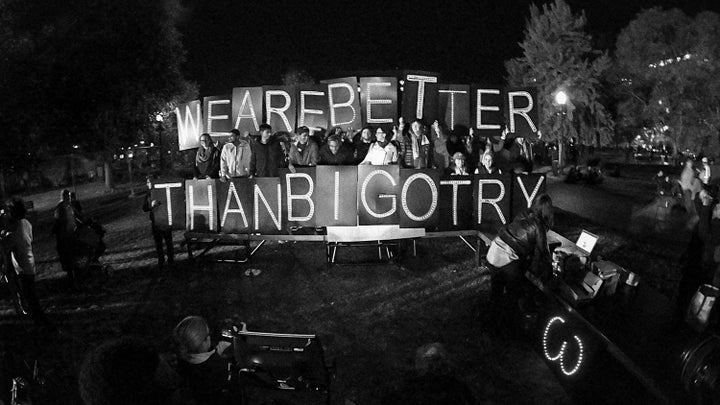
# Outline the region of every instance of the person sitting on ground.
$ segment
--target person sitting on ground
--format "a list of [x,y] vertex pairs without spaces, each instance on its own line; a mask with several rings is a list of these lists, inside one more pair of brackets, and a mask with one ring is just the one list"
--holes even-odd
[[470,175],[466,167],[466,159],[465,155],[461,152],[455,152],[452,159],[453,161],[451,167],[447,169],[450,171],[450,175]]
[[343,143],[339,136],[335,135],[331,135],[327,140],[326,144],[320,149],[320,156],[319,165],[349,165],[353,164],[352,148],[344,142]]
[[475,403],[475,399],[469,387],[453,375],[451,363],[447,351],[441,343],[431,343],[417,348],[415,363],[416,376],[406,379],[403,384],[400,392],[384,399],[382,404],[443,405],[469,405]]
[[297,140],[291,147],[289,157],[291,164],[296,167],[311,167],[317,165],[319,158],[319,149],[317,144],[311,139],[309,139],[310,133],[310,129],[305,126],[298,128]]
[[382,127],[378,127],[375,131],[375,135],[376,141],[372,143],[364,159],[360,164],[379,165],[384,165],[397,164],[398,158],[398,152],[396,146],[387,139],[387,134]]
[[221,153],[220,164],[220,181],[226,181],[233,178],[252,177],[249,170],[252,152],[251,147],[249,142],[241,137],[240,132],[236,129],[232,129],[230,137],[230,142],[224,145]]
[[87,354],[82,364],[78,378],[80,395],[85,405],[144,405],[189,404],[180,392],[180,378],[158,354],[152,346],[143,340],[132,337],[122,337],[102,344]]
[[194,169],[194,177],[201,179],[216,179],[219,177],[220,165],[220,151],[215,146],[210,135],[207,133],[203,133],[200,137],[200,145],[197,150]]
[[179,362],[178,370],[188,387],[194,399],[201,404],[219,404],[229,401],[227,380],[229,359],[221,357],[230,344],[227,342],[219,342],[217,346],[212,347],[210,329],[205,319],[199,316],[188,316],[178,323],[173,332],[173,337],[178,349]]

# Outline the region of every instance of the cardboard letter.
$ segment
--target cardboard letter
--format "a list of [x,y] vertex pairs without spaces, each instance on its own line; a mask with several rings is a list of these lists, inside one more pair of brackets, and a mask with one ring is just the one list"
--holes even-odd
[[232,129],[231,110],[231,95],[225,96],[213,96],[204,98],[205,124],[205,131],[213,137],[227,137]]
[[295,128],[296,114],[296,109],[294,96],[295,92],[294,86],[280,86],[276,87],[265,87],[265,121],[275,129],[284,131],[293,132]]
[[185,186],[186,194],[186,217],[187,230],[194,231],[217,231],[217,215],[216,192],[217,190],[215,186],[216,180],[212,179],[205,179],[201,180],[186,180]]
[[201,104],[199,100],[195,100],[183,105],[179,105],[175,110],[177,120],[178,136],[178,147],[180,151],[199,147],[199,139],[203,131],[203,118],[201,110]]
[[397,106],[397,79],[394,77],[375,77],[365,78],[360,79],[362,105],[363,109],[363,125],[372,125],[387,124],[391,125],[396,123],[398,109]]
[[151,200],[158,200],[161,206],[154,208],[154,216],[156,226],[167,229],[180,230],[185,229],[185,193],[182,182],[174,182],[170,183],[154,184],[151,193]]
[[250,133],[255,133],[259,132],[259,125],[262,118],[262,97],[263,91],[262,87],[240,87],[233,89],[232,98],[232,113],[234,128],[239,130],[241,134],[246,131]]
[[398,189],[399,169],[398,165],[383,166],[361,165],[358,168],[358,185],[357,192],[360,203],[358,208],[359,224],[364,225],[398,224],[397,199]]
[[400,210],[400,226],[403,227],[434,229],[438,224],[439,212],[438,208],[439,202],[439,174],[437,170],[431,169],[413,170],[415,169],[400,169],[400,180],[402,185],[400,195],[400,203],[402,210]]
[[358,83],[357,78],[353,77],[342,78],[322,81],[321,83],[327,84],[327,89],[329,109],[329,127],[339,126],[346,130],[350,128],[356,129],[361,128],[360,103],[357,91],[358,87]]

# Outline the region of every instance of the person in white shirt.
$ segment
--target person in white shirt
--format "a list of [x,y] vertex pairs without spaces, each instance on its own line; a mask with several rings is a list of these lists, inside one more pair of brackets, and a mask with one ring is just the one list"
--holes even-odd
[[33,239],[33,235],[32,226],[26,218],[26,210],[24,201],[19,198],[13,198],[6,205],[9,212],[9,220],[7,225],[7,229],[10,233],[9,239],[9,249],[11,253],[12,262],[18,275],[22,292],[24,304],[27,305],[27,309],[35,322],[39,324],[47,324],[48,322],[43,311],[40,306],[36,293],[35,282],[35,275],[36,271],[33,251],[32,247]]
[[226,181],[231,178],[240,177],[252,177],[249,169],[251,160],[251,147],[249,142],[241,138],[239,131],[236,129],[232,129],[230,137],[230,142],[224,145],[221,153],[220,166],[220,181]]
[[398,154],[397,147],[391,142],[387,140],[387,134],[382,127],[378,127],[375,133],[376,141],[372,143],[364,159],[360,164],[379,165],[384,165],[397,164],[398,158]]
[[712,177],[711,169],[709,163],[708,158],[703,156],[702,161],[702,168],[699,174],[699,177],[701,181],[704,185],[708,185]]

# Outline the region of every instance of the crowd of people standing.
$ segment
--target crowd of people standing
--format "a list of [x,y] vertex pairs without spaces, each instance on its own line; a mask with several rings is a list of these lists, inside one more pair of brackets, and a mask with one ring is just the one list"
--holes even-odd
[[408,126],[401,117],[398,125],[391,128],[386,126],[368,126],[356,131],[335,127],[327,130],[320,128],[299,127],[295,134],[282,131],[273,132],[269,124],[262,124],[256,136],[233,129],[226,144],[221,145],[208,134],[202,134],[195,159],[194,178],[211,178],[225,181],[233,178],[276,177],[280,168],[293,171],[297,168],[321,165],[398,165],[404,168],[424,169],[429,168],[442,170],[447,175],[455,174],[527,172],[532,171],[532,156],[527,142],[520,138],[508,138],[506,131],[499,139],[475,136],[473,131],[461,126],[449,129],[437,121],[428,126],[421,120],[413,120]]

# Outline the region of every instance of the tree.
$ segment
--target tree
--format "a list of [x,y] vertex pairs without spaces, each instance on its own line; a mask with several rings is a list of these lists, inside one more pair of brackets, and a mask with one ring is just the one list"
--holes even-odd
[[[601,77],[609,67],[610,59],[606,54],[592,48],[590,36],[585,32],[586,20],[584,13],[576,16],[564,0],[555,0],[555,2],[543,5],[541,9],[532,4],[530,8],[530,17],[527,22],[523,41],[519,44],[523,51],[523,56],[507,61],[508,83],[512,86],[535,86],[538,90],[538,100],[540,104],[540,127],[544,139],[555,140],[562,144],[566,136],[576,137],[581,144],[605,145],[611,141],[614,124],[613,120],[601,101]],[[564,112],[555,100],[555,96],[560,89],[568,94],[568,102]]]
[[720,15],[710,12],[703,12],[692,18],[677,9],[666,10],[654,8],[640,13],[618,36],[616,47],[615,91],[619,99],[618,112],[620,126],[635,135],[642,130],[653,130],[658,136],[672,139],[675,157],[678,151],[689,150],[715,155],[720,154],[720,140],[717,135],[720,125]]
[[184,79],[181,69],[184,58],[184,51],[176,26],[182,13],[179,0],[149,1],[140,0],[114,1],[75,0],[61,3],[45,0],[27,2],[22,0],[0,0],[0,22],[6,23],[0,31],[0,51],[12,49],[11,58],[0,65],[0,90],[4,96],[0,104],[0,126],[11,129],[17,138],[33,136],[48,154],[65,151],[73,145],[79,145],[88,150],[102,153],[108,163],[119,146],[133,143],[139,132],[149,132],[155,115],[177,101],[193,97],[197,92],[194,85]]

